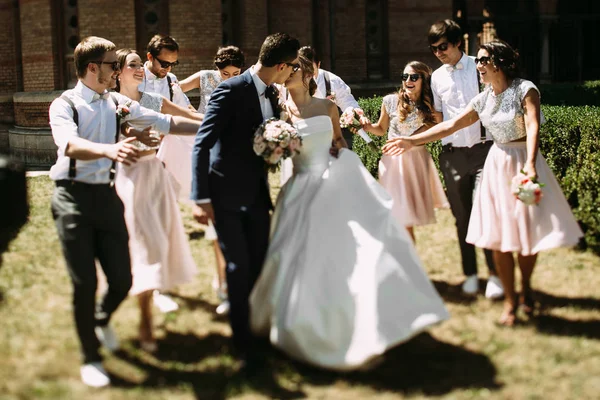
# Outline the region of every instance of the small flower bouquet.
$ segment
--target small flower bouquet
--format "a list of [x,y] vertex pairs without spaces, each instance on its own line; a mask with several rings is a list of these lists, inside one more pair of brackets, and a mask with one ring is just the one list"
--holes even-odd
[[120,120],[123,121],[130,113],[130,107],[132,103],[132,101],[128,101],[124,104],[119,104],[117,107],[116,113]]
[[349,129],[356,132],[367,144],[368,149],[373,152],[378,153],[379,149],[368,135],[362,128],[361,119],[364,118],[364,114],[363,110],[356,108],[349,107],[345,109],[340,117],[340,127]]
[[512,179],[511,190],[515,198],[527,205],[538,205],[542,198],[543,194],[541,188],[546,185],[539,182],[535,179],[532,179],[527,176],[523,170]]
[[277,170],[281,160],[292,157],[301,152],[299,150],[302,145],[302,141],[296,129],[290,124],[282,120],[271,118],[259,126],[254,135],[253,143],[253,149],[256,154],[264,159],[268,166],[269,170],[273,172]]

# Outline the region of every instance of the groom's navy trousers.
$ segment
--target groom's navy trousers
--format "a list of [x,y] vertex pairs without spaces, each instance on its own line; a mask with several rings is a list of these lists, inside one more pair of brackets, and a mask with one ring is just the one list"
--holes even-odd
[[223,81],[213,92],[209,101],[203,122],[196,136],[192,159],[193,177],[191,199],[198,203],[211,202],[215,213],[215,226],[227,266],[226,270],[230,305],[230,321],[233,333],[234,344],[238,351],[245,353],[252,350],[252,335],[249,328],[249,295],[261,271],[268,244],[271,204],[264,161],[253,152],[253,137],[257,127],[264,121],[256,87],[249,70],[239,76]]

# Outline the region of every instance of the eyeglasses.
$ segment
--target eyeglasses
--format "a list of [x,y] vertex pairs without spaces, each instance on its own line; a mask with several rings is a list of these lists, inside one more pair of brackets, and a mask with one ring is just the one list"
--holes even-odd
[[432,45],[429,46],[430,50],[435,54],[438,50],[442,52],[446,51],[448,48],[449,44],[447,41],[436,46]]
[[177,66],[179,63],[179,61],[177,60],[173,62],[170,62],[162,60],[157,57],[154,57],[154,59],[158,61],[162,69],[166,69],[172,67],[170,68]]
[[475,61],[476,65],[480,63],[483,65],[481,66],[486,66],[491,60],[492,59],[488,56],[482,56],[484,57],[476,58],[475,57]]
[[111,65],[111,67],[113,71],[117,71],[120,70],[120,65],[119,61],[110,62],[100,61],[90,61],[90,63],[96,64],[101,66],[102,64],[106,64]]
[[285,64],[291,67],[292,67],[292,71],[295,72],[299,70],[300,68],[300,64],[296,63],[292,63],[286,62]]
[[419,74],[410,74],[404,73],[401,78],[403,82],[407,81],[409,78],[411,82],[415,82],[419,80],[421,77],[421,75]]

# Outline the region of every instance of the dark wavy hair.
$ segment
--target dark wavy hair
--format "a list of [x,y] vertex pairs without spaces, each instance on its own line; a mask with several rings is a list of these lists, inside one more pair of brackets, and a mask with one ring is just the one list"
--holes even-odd
[[[127,56],[131,54],[137,54],[139,55],[136,50],[129,48],[123,48],[116,51],[117,59],[118,63],[119,61],[120,70],[123,71],[125,67],[126,61]],[[117,81],[116,86],[114,90],[117,92],[120,92],[120,79],[117,79]]]
[[[415,106],[423,118],[423,122],[427,125],[431,125],[435,124],[433,101],[433,94],[431,88],[431,77],[432,71],[429,66],[419,61],[411,61],[404,67],[410,67],[421,76],[422,83],[421,90],[421,94],[420,98]],[[399,122],[404,122],[411,110],[411,102],[403,86],[398,92],[398,118]]]
[[298,40],[285,33],[277,33],[267,36],[261,47],[259,55],[259,62],[266,67],[273,67],[280,63],[291,62],[296,58],[300,45]]
[[460,42],[462,46],[463,39],[463,35],[461,27],[454,21],[450,19],[446,19],[437,22],[432,25],[428,33],[428,41],[430,45],[440,40],[444,37],[448,40],[448,42],[454,45]]
[[225,47],[220,47],[217,52],[214,58],[214,65],[220,70],[225,68],[231,65],[232,66],[242,69],[245,64],[245,57],[243,52],[238,47],[234,46],[227,46]]
[[160,53],[163,48],[169,51],[175,52],[179,52],[179,46],[177,42],[173,37],[167,35],[157,34],[152,37],[147,46],[147,50],[153,57],[157,57]]
[[507,43],[501,40],[495,40],[481,45],[480,44],[479,49],[486,50],[488,53],[494,66],[502,71],[508,79],[516,78],[519,74],[518,62],[519,58],[519,53],[515,50]]
[[[317,88],[317,84],[314,78],[314,70],[313,61],[307,57],[301,54],[299,54],[298,58],[300,66],[300,70],[302,73],[303,83],[306,88],[311,96],[313,96]],[[310,75],[310,79],[307,87],[304,83]]]

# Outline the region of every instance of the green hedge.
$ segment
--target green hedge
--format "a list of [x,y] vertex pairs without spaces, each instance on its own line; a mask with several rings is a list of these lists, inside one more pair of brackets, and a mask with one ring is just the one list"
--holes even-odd
[[[556,177],[582,229],[585,233],[584,246],[592,249],[595,253],[600,254],[600,107],[555,106],[541,105],[547,121],[540,129],[540,150]],[[354,149],[373,176],[377,177],[378,162],[381,154],[375,155],[368,151],[362,140],[354,140]],[[382,97],[359,99],[359,104],[372,121],[378,121]],[[427,145],[437,166],[441,146],[439,141]],[[380,147],[385,143],[386,138],[370,135]]]
[[541,99],[544,105],[587,106],[600,106],[600,81],[587,81],[581,84],[575,83],[542,84],[539,86],[541,93]]

